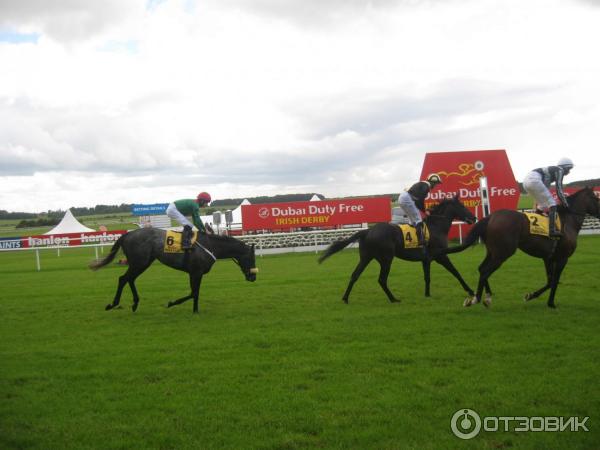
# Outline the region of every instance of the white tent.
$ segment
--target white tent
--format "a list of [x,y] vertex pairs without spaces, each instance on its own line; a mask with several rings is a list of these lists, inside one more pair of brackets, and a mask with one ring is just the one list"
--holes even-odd
[[97,230],[86,227],[78,221],[73,215],[69,209],[67,211],[59,224],[48,232],[44,233],[45,235],[58,234],[72,233],[83,232],[92,232]]
[[318,195],[314,194],[311,198],[310,201],[322,201],[320,197]]

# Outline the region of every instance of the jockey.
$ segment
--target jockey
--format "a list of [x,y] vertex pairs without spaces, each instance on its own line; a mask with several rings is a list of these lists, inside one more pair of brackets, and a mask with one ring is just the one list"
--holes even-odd
[[[207,234],[207,229],[200,218],[199,211],[201,207],[207,206],[211,201],[211,196],[206,192],[201,192],[196,199],[183,199],[175,201],[169,204],[166,211],[167,215],[172,219],[176,220],[179,224],[183,225],[182,244],[182,249],[190,249],[192,244],[191,242],[193,235],[192,227],[194,224],[201,234]],[[191,216],[193,223],[188,220],[186,216]]]
[[527,193],[531,195],[535,200],[539,209],[548,211],[549,223],[549,231],[550,237],[560,237],[561,233],[557,231],[556,224],[557,203],[548,188],[553,183],[555,183],[556,191],[558,197],[562,205],[569,207],[563,191],[562,181],[564,176],[569,174],[570,170],[574,167],[573,161],[569,158],[561,158],[556,166],[551,166],[535,169],[527,174],[523,182],[523,186]]
[[429,192],[435,188],[439,184],[441,184],[441,179],[438,174],[433,173],[428,176],[426,180],[415,183],[406,191],[400,194],[398,200],[399,205],[409,218],[410,224],[415,227],[419,245],[423,247],[423,252],[426,253],[425,240],[425,235],[420,211],[425,212],[425,206],[424,202]]

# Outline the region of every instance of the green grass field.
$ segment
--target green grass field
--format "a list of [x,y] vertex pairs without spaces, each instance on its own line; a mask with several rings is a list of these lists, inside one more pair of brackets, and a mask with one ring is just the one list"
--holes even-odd
[[[347,250],[318,265],[314,253],[258,257],[259,275],[257,283],[247,283],[232,261],[219,261],[203,282],[199,315],[192,315],[190,303],[166,310],[165,303],[187,293],[187,276],[157,263],[139,278],[140,309],[131,313],[131,294],[126,288],[122,309],[106,312],[103,307],[112,300],[118,277],[125,269],[115,264],[93,273],[85,266],[94,254],[89,248],[42,252],[42,271],[37,273],[32,252],[0,253],[2,325],[0,329],[0,449],[253,448],[276,449],[315,448],[376,449],[597,449],[600,445],[599,347],[600,281],[598,274],[599,237],[584,237],[566,269],[557,296],[558,310],[546,308],[546,297],[524,304],[523,294],[544,284],[542,263],[521,253],[509,260],[491,280],[495,296],[492,308],[462,308],[463,290],[439,265],[432,268],[432,298],[424,298],[421,265],[395,260],[389,286],[403,302],[390,305],[377,283],[378,266],[372,263],[356,285],[347,306],[340,299],[358,257],[356,250]],[[455,411],[468,407],[483,416],[589,416],[586,432],[483,432],[468,442],[453,436],[449,422]],[[451,257],[468,282],[474,286],[483,250],[477,247]]]

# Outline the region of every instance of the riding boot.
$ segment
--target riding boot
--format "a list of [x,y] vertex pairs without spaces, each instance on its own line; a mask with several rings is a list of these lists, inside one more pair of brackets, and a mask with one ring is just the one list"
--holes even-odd
[[418,241],[418,245],[423,248],[422,249],[422,250],[424,257],[428,257],[427,245],[426,247],[425,237],[424,224],[423,222],[419,222],[415,227],[416,229],[416,233]]
[[192,245],[192,241],[193,233],[192,229],[189,225],[185,225],[183,229],[182,238],[182,249],[187,250],[191,249]]
[[562,234],[557,228],[556,223],[557,211],[557,207],[552,205],[549,209],[549,215],[548,213],[549,221],[549,237],[554,238],[558,238],[562,236]]

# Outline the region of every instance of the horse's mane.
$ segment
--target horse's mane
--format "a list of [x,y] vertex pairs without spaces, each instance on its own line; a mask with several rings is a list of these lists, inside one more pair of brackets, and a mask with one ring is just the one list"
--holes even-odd
[[448,204],[454,201],[454,198],[445,198],[439,203],[435,205],[430,209],[430,213],[433,214],[437,214]]
[[209,234],[207,234],[207,237],[214,240],[225,242],[232,242],[236,241],[237,242],[241,242],[233,237],[225,235]]
[[[578,197],[587,191],[593,192],[592,188],[585,186],[587,187],[585,187],[566,197],[567,202],[570,206],[574,204]],[[567,210],[567,207],[563,205],[558,205],[558,210],[563,212]]]

